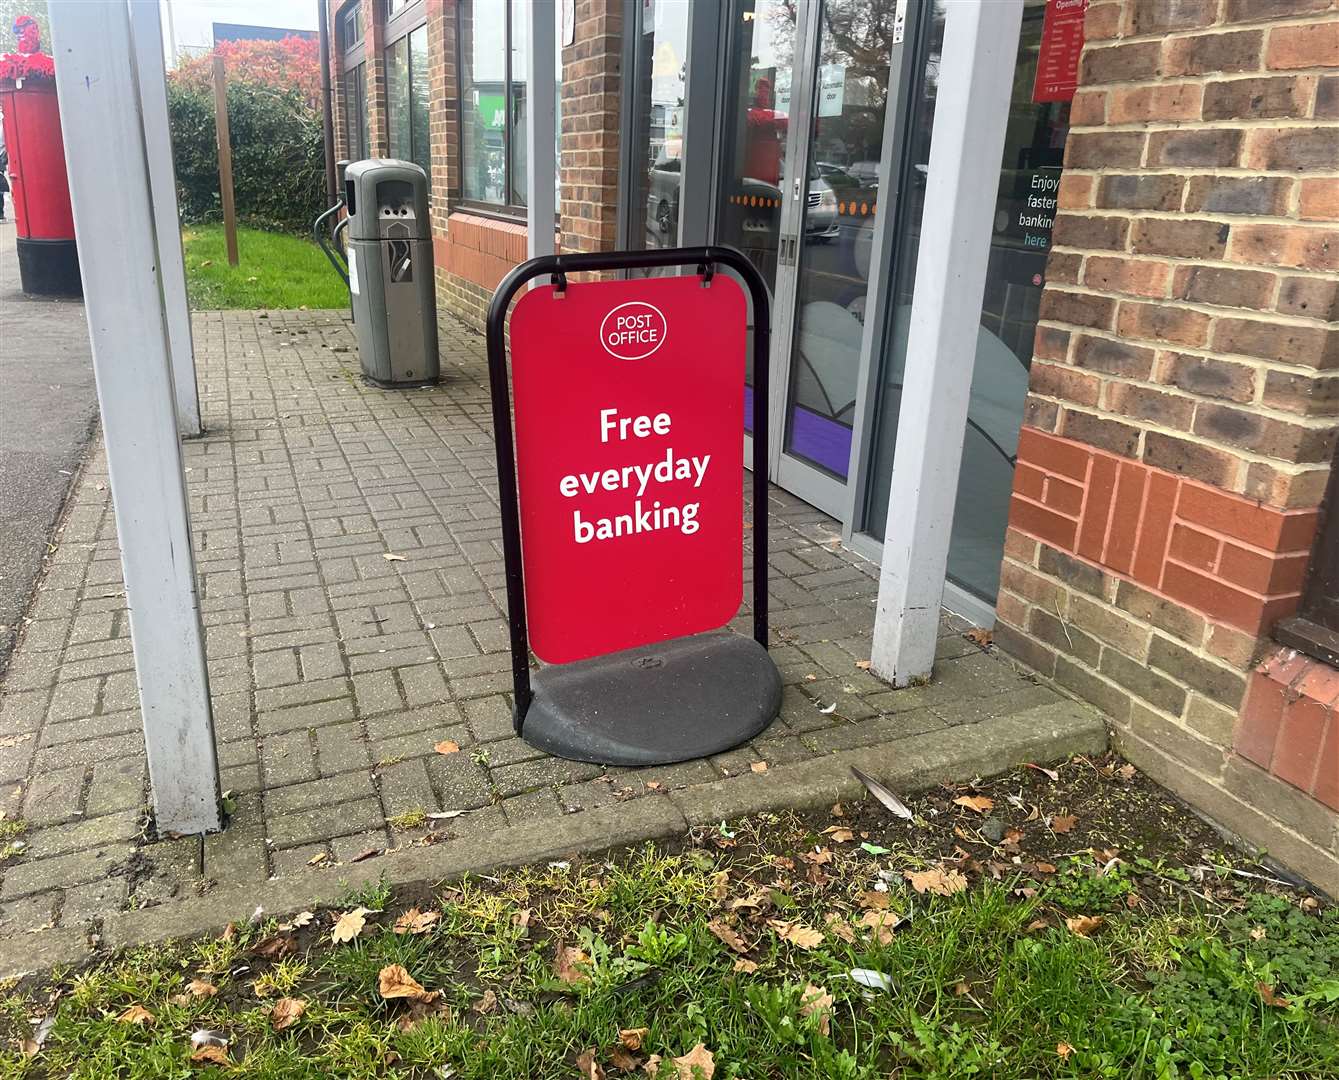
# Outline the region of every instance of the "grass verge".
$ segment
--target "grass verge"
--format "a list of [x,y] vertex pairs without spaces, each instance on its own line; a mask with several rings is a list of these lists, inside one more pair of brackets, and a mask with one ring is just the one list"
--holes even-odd
[[250,309],[340,308],[348,305],[348,291],[318,246],[305,237],[238,227],[239,266],[228,265],[222,224],[187,226],[182,232],[188,291],[191,305],[195,310]]
[[220,937],[134,951],[78,972],[55,972],[14,985],[0,997],[0,1076],[144,1078],[211,1074],[256,1077],[586,1078],[652,1074],[666,1080],[735,1078],[1180,1077],[1327,1077],[1339,1075],[1339,912],[1220,848],[1194,819],[1119,762],[1077,759],[1055,772],[1031,768],[976,788],[939,790],[911,801],[913,821],[897,821],[872,804],[837,806],[825,814],[772,816],[696,831],[677,847],[649,846],[603,858],[563,861],[397,896],[385,885],[348,892],[340,909],[234,926]]

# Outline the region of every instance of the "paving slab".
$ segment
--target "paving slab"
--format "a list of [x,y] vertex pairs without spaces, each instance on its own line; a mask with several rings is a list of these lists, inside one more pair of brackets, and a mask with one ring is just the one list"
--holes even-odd
[[[1104,746],[1102,721],[963,637],[967,624],[945,614],[934,678],[927,685],[896,691],[866,671],[878,567],[842,547],[838,524],[782,490],[769,491],[772,647],[785,683],[780,719],[750,744],[708,760],[643,770],[609,770],[545,756],[517,738],[512,724],[503,578],[483,340],[447,318],[441,322],[442,385],[421,391],[378,391],[358,379],[353,333],[343,312],[199,312],[194,330],[206,435],[184,446],[220,760],[231,816],[225,832],[205,838],[156,838],[152,826],[105,457],[95,445],[70,497],[44,580],[0,691],[0,775],[7,814],[26,819],[25,848],[0,860],[0,924],[36,932],[0,936],[0,975],[52,958],[78,959],[93,924],[111,944],[205,931],[262,906],[275,912],[337,897],[340,881],[430,882],[467,872],[679,834],[693,825],[781,806],[806,806],[858,794],[848,768],[855,763],[909,789]],[[747,609],[730,626],[747,633]]]

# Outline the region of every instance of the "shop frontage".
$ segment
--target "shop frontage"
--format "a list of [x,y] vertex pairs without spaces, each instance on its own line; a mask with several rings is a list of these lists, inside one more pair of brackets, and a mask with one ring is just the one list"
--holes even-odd
[[[772,361],[775,442],[771,479],[841,521],[848,542],[877,561],[888,516],[888,497],[901,402],[901,387],[947,6],[851,0],[797,6],[776,0],[736,0],[724,5],[656,0],[634,5],[635,33],[627,35],[625,107],[632,118],[620,219],[629,247],[708,241],[743,249],[765,275],[775,297]],[[1012,481],[1074,84],[1036,75],[1044,47],[1052,74],[1082,42],[1057,38],[1069,28],[1047,24],[1044,0],[1025,5],[1003,158],[997,177],[983,177],[998,193],[949,565],[947,603],[986,626],[993,620]]]

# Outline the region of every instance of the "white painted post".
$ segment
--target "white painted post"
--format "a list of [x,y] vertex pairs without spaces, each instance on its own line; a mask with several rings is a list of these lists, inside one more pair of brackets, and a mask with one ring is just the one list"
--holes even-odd
[[179,432],[185,437],[197,437],[203,433],[198,396],[189,306],[184,268],[166,88],[162,27],[158,0],[130,0],[131,25],[156,230]]
[[901,687],[931,674],[964,438],[996,196],[1024,0],[995,0],[989,3],[948,3],[924,203],[871,660],[873,671]]
[[52,0],[49,6],[58,93],[84,293],[119,538],[157,827],[163,832],[199,833],[220,827],[219,781],[180,445],[177,433],[150,183],[126,2],[89,4],[80,0]]
[[526,9],[529,48],[525,67],[527,103],[528,109],[525,152],[527,161],[526,184],[528,236],[527,251],[529,257],[553,254],[555,250],[555,182],[558,166],[555,156],[556,88],[555,83],[556,9],[554,0],[531,0]]

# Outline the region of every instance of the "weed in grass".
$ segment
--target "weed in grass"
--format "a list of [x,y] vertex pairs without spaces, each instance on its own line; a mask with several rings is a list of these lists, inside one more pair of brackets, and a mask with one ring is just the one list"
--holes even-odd
[[347,879],[340,879],[341,892],[338,905],[345,908],[364,907],[376,913],[385,910],[390,903],[392,896],[392,890],[383,872],[375,882],[370,882],[360,888],[352,887]]
[[306,976],[308,971],[307,963],[299,959],[285,959],[277,962],[268,970],[262,973],[252,984],[253,992],[257,998],[266,998],[288,996],[293,994]]
[[9,841],[21,836],[26,831],[27,822],[20,818],[7,818],[0,811],[0,841]]

